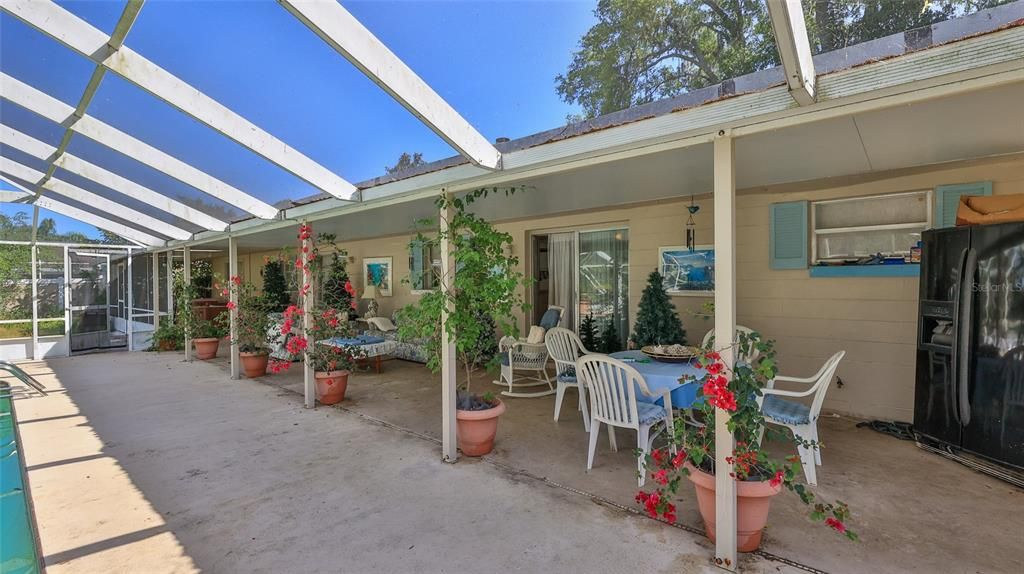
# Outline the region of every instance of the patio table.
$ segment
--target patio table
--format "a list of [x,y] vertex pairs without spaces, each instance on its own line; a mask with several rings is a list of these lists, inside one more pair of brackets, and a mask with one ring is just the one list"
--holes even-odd
[[368,365],[370,359],[374,359],[375,371],[380,374],[382,366],[382,358],[386,355],[393,353],[397,347],[397,343],[393,341],[389,341],[382,338],[369,335],[359,335],[353,338],[345,339],[337,337],[317,342],[319,343],[334,346],[358,346],[365,352],[365,359],[359,362],[365,361]]
[[[668,388],[671,392],[671,400],[673,409],[683,409],[692,407],[697,398],[697,391],[701,386],[701,382],[707,372],[688,362],[678,363],[659,362],[648,357],[641,351],[635,350],[610,353],[611,357],[622,360],[637,370],[643,377],[650,391],[655,393]],[[637,401],[652,402],[659,405],[663,403],[662,397],[649,397],[637,391]],[[678,382],[685,374],[693,378],[693,382],[683,383]]]

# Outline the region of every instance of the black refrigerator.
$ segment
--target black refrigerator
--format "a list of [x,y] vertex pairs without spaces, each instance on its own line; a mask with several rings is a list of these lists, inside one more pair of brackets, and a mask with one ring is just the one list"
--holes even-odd
[[936,229],[923,232],[917,351],[914,426],[922,440],[951,452],[963,451],[1020,470],[1024,470],[1024,223],[1003,224]]

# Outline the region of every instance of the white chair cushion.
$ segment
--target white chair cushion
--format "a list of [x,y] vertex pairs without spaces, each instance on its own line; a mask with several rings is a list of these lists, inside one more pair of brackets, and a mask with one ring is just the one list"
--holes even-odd
[[531,326],[529,334],[527,338],[527,343],[534,344],[543,344],[545,340],[545,328],[538,326]]
[[388,332],[397,330],[396,325],[392,321],[392,320],[386,317],[374,317],[367,319],[367,322],[379,331]]

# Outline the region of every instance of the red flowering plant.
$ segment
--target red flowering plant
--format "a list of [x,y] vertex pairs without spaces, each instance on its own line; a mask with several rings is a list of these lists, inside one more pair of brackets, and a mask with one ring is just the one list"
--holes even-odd
[[[770,438],[796,445],[818,448],[818,444],[791,435],[783,429],[766,425],[759,404],[763,389],[777,374],[773,341],[763,341],[758,333],[740,333],[738,342],[732,346],[738,357],[760,354],[760,359],[752,364],[739,361],[731,369],[711,346],[703,349],[695,365],[706,372],[697,399],[684,421],[676,418],[676,426],[670,440],[677,448],[677,454],[673,456],[663,449],[652,449],[645,459],[645,469],[655,484],[654,491],[639,491],[635,498],[649,516],[674,523],[677,517],[675,501],[683,477],[689,475],[693,468],[715,475],[715,410],[719,408],[729,413],[728,429],[735,436],[735,447],[731,456],[726,459],[730,476],[739,481],[766,481],[773,487],[781,486],[795,495],[810,508],[809,517],[854,541],[858,536],[846,526],[851,513],[845,502],[822,502],[804,484],[795,480],[801,473],[800,458],[794,455],[779,460],[764,449],[762,438]],[[709,424],[694,423],[699,419]]]
[[[361,346],[348,343],[355,336],[349,322],[347,308],[339,309],[329,306],[314,307],[307,318],[303,309],[295,305],[289,305],[284,313],[284,319],[280,328],[281,334],[286,338],[285,349],[289,359],[271,359],[269,369],[275,373],[288,369],[294,360],[303,359],[309,362],[315,372],[326,372],[353,369],[357,360],[365,358],[366,354]],[[293,265],[302,271],[302,285],[299,291],[300,301],[316,301],[314,288],[319,271],[320,259],[316,242],[313,241],[313,228],[305,223],[299,229],[300,250]]]
[[237,311],[237,329],[236,336],[231,340],[232,344],[238,344],[240,352],[247,353],[267,353],[269,344],[270,314],[271,306],[269,300],[250,283],[242,280],[240,276],[233,276],[223,285],[216,283],[221,295],[229,298],[227,305],[229,311]]

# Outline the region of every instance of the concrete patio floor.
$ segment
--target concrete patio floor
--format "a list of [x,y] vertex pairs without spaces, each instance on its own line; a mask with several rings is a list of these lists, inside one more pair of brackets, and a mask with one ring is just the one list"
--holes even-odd
[[[852,525],[862,539],[854,544],[806,518],[806,509],[793,494],[783,493],[774,501],[762,548],[763,552],[828,572],[1024,572],[1024,546],[1020,518],[1024,513],[1024,491],[899,440],[856,426],[857,420],[832,415],[821,418],[823,463],[815,492],[827,500],[840,499],[850,504],[854,514]],[[611,452],[603,432],[593,470],[586,472],[587,438],[573,391],[568,391],[558,424],[553,421],[554,396],[535,399],[506,399],[508,410],[501,420],[495,451],[484,459],[511,472],[534,477],[548,484],[575,489],[621,507],[635,508],[635,433],[619,430],[619,452]],[[383,374],[359,373],[352,377],[343,410],[388,423],[439,441],[441,420],[438,378],[423,366],[399,360],[385,361]],[[691,490],[684,484],[680,522],[698,531],[703,529]],[[263,381],[301,394],[301,369],[267,377]],[[500,391],[483,372],[474,389]],[[702,536],[688,535],[713,552]],[[226,358],[217,358],[225,370]],[[786,449],[792,447],[780,444],[772,448]],[[662,525],[666,533],[675,530]]]
[[[631,433],[619,431],[620,452],[612,453],[602,439],[593,471],[585,473],[586,439],[573,394],[567,396],[560,423],[552,421],[553,398],[507,400],[510,409],[501,422],[496,450],[485,458],[449,465],[439,461],[440,409],[437,380],[422,365],[388,360],[382,374],[359,373],[351,378],[347,400],[338,408],[302,409],[300,370],[255,380],[229,381],[224,358],[185,365],[180,354],[112,353],[28,364],[28,370],[56,392],[45,398],[25,394],[16,404],[48,572],[495,572],[499,571],[708,572],[713,546],[700,535],[635,515]],[[783,494],[774,504],[762,554],[742,557],[742,572],[797,572],[799,564],[827,572],[1020,572],[1024,565],[1018,518],[1024,514],[1023,492],[902,442],[855,426],[853,420],[830,418],[823,421],[824,460],[818,493],[850,502],[862,541],[854,545],[807,521],[795,497]],[[692,497],[685,488],[680,522],[700,529]]]
[[[49,574],[74,573],[203,572],[275,573],[344,572],[710,572],[710,545],[701,538],[515,472],[493,460],[465,460],[453,466],[440,461],[437,443],[344,410],[326,407],[305,410],[298,395],[255,380],[230,381],[218,363],[184,364],[179,354],[109,353],[27,364],[26,369],[53,392],[44,398],[19,387],[16,407],[45,563]],[[394,396],[378,384],[390,373],[422,374],[422,367],[389,363],[384,376],[358,376],[360,404],[369,404],[369,388],[377,386],[380,398]],[[743,561],[744,572],[791,572],[785,565],[755,555]],[[419,395],[424,418],[435,394],[424,388]]]

